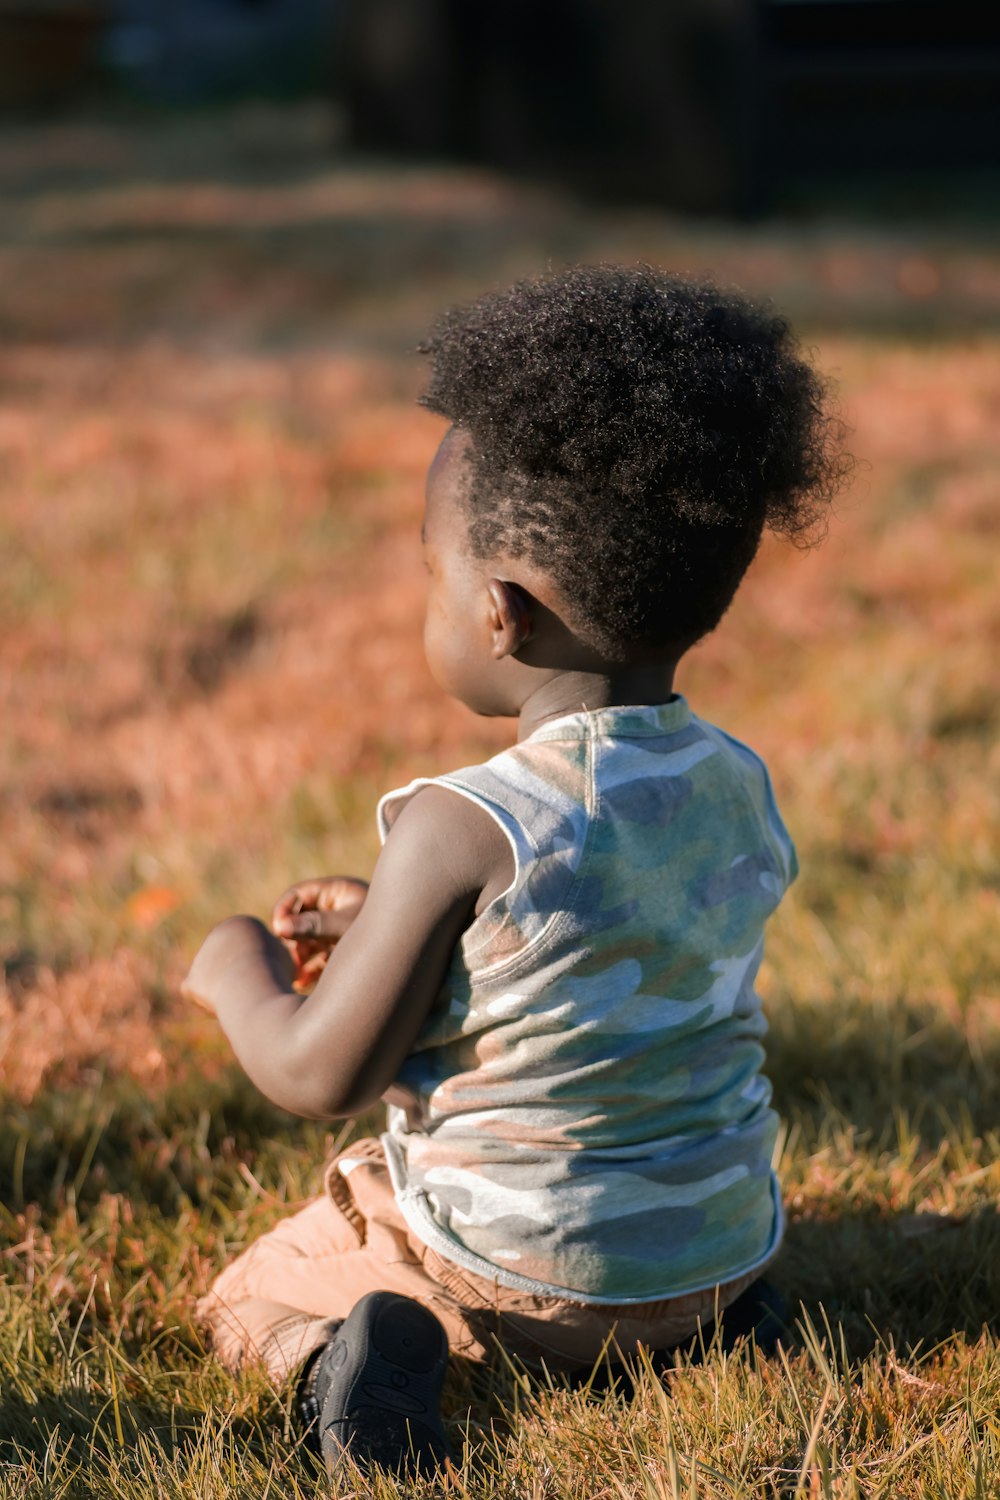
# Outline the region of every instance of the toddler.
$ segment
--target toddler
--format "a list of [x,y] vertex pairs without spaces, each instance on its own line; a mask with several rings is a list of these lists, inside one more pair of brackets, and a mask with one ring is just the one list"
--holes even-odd
[[762,1066],[765,1024],[754,988],[765,924],[797,870],[764,764],[751,750],[695,715],[673,685],[681,657],[720,622],[767,526],[798,538],[815,528],[845,468],[820,379],[800,357],[785,322],[737,297],[644,268],[582,267],[527,282],[444,316],[425,345],[434,372],[423,403],[452,422],[428,473],[423,543],[429,583],[424,646],[437,683],[479,714],[518,718],[517,744],[490,761],[391,792],[377,809],[383,847],[370,886],[343,877],[299,883],[277,903],[272,931],[248,916],[222,922],[198,951],[184,990],[216,1014],[248,1076],[279,1106],[311,1118],[349,1117],[387,1100],[386,1133],[351,1146],[329,1165],[323,1194],[255,1243],[221,1274],[198,1312],[225,1363],[261,1360],[277,1379],[299,1372],[299,1402],[331,1463],[348,1447],[358,1458],[431,1470],[447,1453],[437,1402],[448,1349],[481,1359],[495,1346],[568,1373],[592,1365],[611,1339],[621,1353],[674,1347],[746,1293],[781,1243],[783,1210],[771,1163],[777,1124]]

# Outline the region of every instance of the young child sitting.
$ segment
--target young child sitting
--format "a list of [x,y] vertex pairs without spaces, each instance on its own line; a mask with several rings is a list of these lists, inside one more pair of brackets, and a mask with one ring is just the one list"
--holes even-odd
[[[758,756],[694,714],[673,686],[678,661],[722,619],[766,527],[799,537],[819,521],[844,468],[820,379],[800,357],[784,322],[730,294],[644,269],[604,267],[553,274],[445,315],[426,345],[434,373],[424,404],[451,420],[426,485],[427,659],[439,685],[479,714],[518,717],[518,743],[488,762],[391,792],[377,811],[384,845],[370,885],[344,878],[302,882],[277,903],[273,933],[249,916],[223,921],[197,952],[184,991],[215,1012],[247,1074],[271,1100],[297,1114],[325,1120],[389,1103],[387,1133],[353,1145],[328,1167],[324,1194],[256,1242],[220,1275],[198,1314],[228,1366],[258,1358],[277,1379],[299,1371],[301,1409],[317,1419],[324,1453],[431,1469],[447,1452],[437,1402],[448,1349],[481,1358],[495,1347],[566,1372],[591,1366],[611,1339],[621,1353],[673,1347],[741,1296],[775,1254],[782,1236],[782,1204],[771,1166],[777,1124],[762,1066],[765,1023],[754,987],[765,924],[796,872],[796,857]],[[293,985],[330,954],[308,998]]]

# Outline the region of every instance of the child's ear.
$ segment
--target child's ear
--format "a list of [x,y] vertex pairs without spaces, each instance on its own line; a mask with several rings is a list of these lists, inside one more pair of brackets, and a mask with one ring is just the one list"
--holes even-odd
[[516,654],[532,636],[533,626],[530,596],[517,585],[494,578],[489,581],[487,587],[490,598],[489,613],[489,623],[492,634],[492,656],[497,660]]

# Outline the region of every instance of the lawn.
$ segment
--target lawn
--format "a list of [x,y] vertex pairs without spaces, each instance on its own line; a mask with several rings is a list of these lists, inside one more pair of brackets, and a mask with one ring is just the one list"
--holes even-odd
[[[948,226],[807,208],[745,228],[681,221],[661,212],[583,206],[564,194],[475,171],[344,160],[325,110],[311,107],[186,117],[78,120],[7,132],[0,146],[0,904],[2,1111],[0,1122],[0,1497],[294,1496],[314,1493],[318,1477],[289,1427],[287,1395],[251,1372],[235,1383],[202,1350],[190,1307],[228,1257],[317,1189],[324,1155],[377,1120],[324,1128],[271,1109],[241,1077],[211,1021],[179,1000],[179,978],[206,928],[236,909],[263,913],[294,877],[372,867],[375,797],[418,774],[484,758],[511,734],[440,698],[421,659],[421,481],[442,425],[413,404],[423,376],[410,349],[446,303],[567,259],[640,259],[733,282],[788,310],[819,365],[836,380],[859,466],[822,547],[807,553],[768,543],[722,627],[683,664],[680,685],[697,711],[753,744],[768,759],[804,872],[773,924],[763,981],[789,1228],[774,1276],[797,1316],[777,1357],[709,1349],[664,1377],[638,1368],[631,1388],[573,1390],[508,1369],[453,1369],[445,1410],[462,1465],[449,1488],[469,1500],[821,1496],[989,1500],[1000,1493],[1000,595],[996,560],[1000,528],[1000,239],[989,221]],[[394,1482],[355,1480],[348,1493],[394,1495]]]

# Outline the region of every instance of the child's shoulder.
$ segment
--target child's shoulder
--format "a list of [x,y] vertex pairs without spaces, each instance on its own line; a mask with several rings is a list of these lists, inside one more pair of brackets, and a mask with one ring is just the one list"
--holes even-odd
[[781,867],[787,884],[794,880],[799,869],[797,856],[793,841],[779,809],[772,781],[766,762],[758,752],[744,742],[711,722],[693,717],[706,741],[712,744],[753,809],[757,822]]
[[429,791],[478,809],[500,825],[515,844],[526,838],[530,845],[545,841],[547,824],[576,818],[587,809],[587,767],[586,740],[571,733],[567,738],[558,733],[539,734],[507,748],[486,761],[461,767],[433,777],[420,777],[382,797],[377,812],[380,835],[384,838],[404,807],[419,796],[424,799]]
[[716,724],[692,713],[691,722],[703,740],[720,753],[734,772],[756,782],[770,786],[771,780],[767,764],[761,754],[750,745]]
[[378,827],[381,840],[386,846],[391,831],[399,825],[394,843],[402,835],[413,849],[426,849],[426,859],[446,865],[452,876],[474,899],[474,910],[477,915],[512,883],[516,859],[505,830],[484,806],[477,806],[475,798],[456,795],[448,777],[417,779],[406,787],[384,795],[378,806]]

